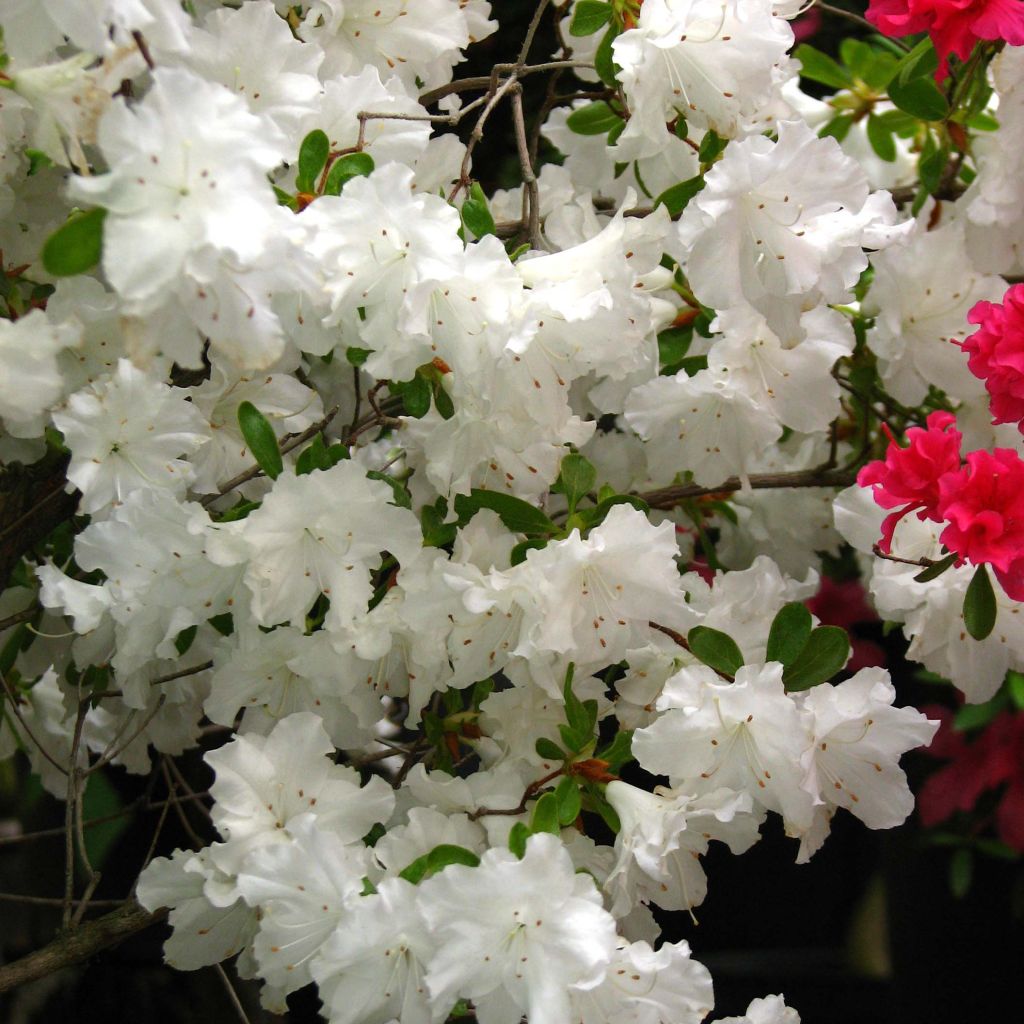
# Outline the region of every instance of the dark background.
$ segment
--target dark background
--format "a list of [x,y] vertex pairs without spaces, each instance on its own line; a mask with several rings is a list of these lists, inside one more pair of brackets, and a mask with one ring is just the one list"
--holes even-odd
[[[715,977],[716,1016],[742,1013],[753,997],[782,991],[807,1024],[967,1024],[989,1017],[1020,1020],[1024,930],[1012,908],[1017,866],[990,859],[979,860],[970,892],[958,900],[949,891],[949,850],[932,844],[913,819],[900,829],[875,834],[841,812],[824,847],[808,865],[795,866],[796,843],[783,837],[776,818],[770,819],[761,842],[739,859],[715,845],[705,862],[710,891],[694,925],[686,914],[660,914],[666,940],[686,939]],[[102,1022],[108,1024],[199,1024],[239,1020],[214,969],[177,973],[160,964],[165,928],[153,928],[81,967],[65,970],[0,1002],[1,1024]],[[64,875],[61,837],[24,844],[0,845],[0,892],[60,894]],[[159,814],[140,814],[110,849],[97,899],[123,899],[144,861]],[[501,30],[474,48],[458,77],[487,74],[495,62],[514,60],[536,0],[492,0]],[[20,820],[26,832],[61,826],[64,812],[59,801],[35,794],[23,764],[0,780],[0,820]],[[6,961],[46,944],[59,924],[58,910],[0,901],[0,953]],[[518,184],[519,170],[507,104],[496,111],[475,159],[474,170],[487,191]],[[902,661],[898,633],[886,638],[873,626],[866,632],[886,650],[902,704],[934,701],[936,690],[913,683],[913,668]],[[309,990],[294,996],[287,1018],[274,1018],[259,1009],[255,985],[234,981],[251,1021],[302,1023],[318,1020],[316,996]],[[829,14],[812,43],[829,52],[856,27]],[[117,771],[109,775],[122,802],[138,799],[148,782]],[[188,845],[188,837],[172,813],[160,833],[159,853]],[[198,791],[210,782],[198,751],[183,759],[183,771]],[[525,81],[525,109],[536,112],[544,99],[545,84],[538,75]],[[537,61],[556,51],[550,20],[546,18],[531,55]],[[910,756],[904,763],[916,781],[931,767],[925,758]],[[163,782],[152,785],[153,799],[164,797]],[[472,117],[459,129],[465,139],[472,126]],[[202,829],[202,818],[192,813],[193,828]]]

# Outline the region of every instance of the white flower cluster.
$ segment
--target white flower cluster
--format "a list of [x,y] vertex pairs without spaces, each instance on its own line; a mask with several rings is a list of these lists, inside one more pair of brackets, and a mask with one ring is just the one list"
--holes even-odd
[[[810,858],[842,807],[876,830],[901,824],[914,804],[898,759],[931,739],[937,725],[897,700],[884,667],[847,673],[849,642],[805,612],[826,555],[847,541],[870,559],[882,516],[862,489],[833,500],[870,453],[880,420],[940,396],[987,445],[986,395],[955,345],[973,303],[1002,296],[1002,275],[1019,271],[1024,212],[1012,163],[1021,126],[1020,52],[1008,47],[994,64],[1002,127],[971,159],[972,184],[955,204],[895,202],[889,191],[916,179],[908,133],[880,160],[859,123],[821,131],[855,94],[817,101],[802,92],[790,21],[803,5],[762,0],[683,0],[574,4],[561,27],[591,59],[553,58],[558,73],[576,72],[604,98],[555,107],[519,147],[525,185],[487,198],[473,176],[477,131],[465,145],[451,128],[518,96],[530,57],[497,68],[491,84],[454,79],[465,50],[497,29],[487,0],[248,0],[47,0],[6,5],[0,103],[0,459],[59,468],[56,494],[78,492],[76,520],[33,541],[0,601],[7,617],[0,756],[22,748],[51,792],[68,795],[60,764],[112,763],[134,773],[199,746],[214,773],[211,846],[152,861],[137,886],[144,907],[172,907],[167,962],[188,970],[234,958],[271,1007],[313,982],[331,1024],[439,1024],[463,1001],[487,1024],[699,1024],[713,1009],[712,979],[683,943],[661,945],[649,906],[691,911],[708,891],[701,859],[712,840],[744,853],[771,811]],[[983,701],[1024,661],[1017,606],[1000,591],[997,630],[983,643],[965,636],[961,612],[969,569],[920,583],[917,566],[875,559],[865,566],[879,614],[904,625],[913,657]],[[941,558],[935,526],[907,518],[898,545],[908,560]],[[729,1024],[795,1024],[796,1013],[772,995]],[[563,164],[531,165],[541,133],[565,155]],[[612,846],[586,834],[599,819],[617,833]],[[998,221],[999,253],[979,240]],[[881,91],[869,116],[894,112]],[[599,12],[598,36],[576,22]]]

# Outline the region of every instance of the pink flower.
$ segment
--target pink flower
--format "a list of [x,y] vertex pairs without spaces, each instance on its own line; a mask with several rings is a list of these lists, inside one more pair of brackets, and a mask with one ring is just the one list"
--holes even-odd
[[936,78],[943,79],[948,72],[947,57],[952,54],[966,61],[978,40],[1004,40],[1013,45],[1024,45],[1024,5],[1018,0],[871,0],[866,16],[884,35],[901,36],[924,31],[929,32],[940,60]]
[[924,826],[933,826],[949,818],[957,811],[967,812],[972,810],[984,792],[1005,785],[996,813],[996,825],[1000,839],[1013,848],[1024,851],[1024,713],[1002,712],[970,743],[952,727],[953,713],[946,709],[930,707],[926,709],[929,718],[939,717],[943,722],[928,751],[930,755],[950,762],[927,780],[918,798],[919,813]]
[[949,523],[940,536],[947,549],[973,564],[989,563],[1009,596],[1017,600],[1024,600],[1024,462],[1012,449],[996,448],[992,453],[982,450],[967,453],[965,467],[945,473],[939,481],[938,515]]
[[984,381],[990,397],[990,406],[994,417],[993,423],[1016,423],[1020,431],[1024,434],[1024,285],[1015,285],[1007,291],[1001,304],[984,301],[977,303],[968,314],[968,322],[979,325],[979,329],[962,342],[953,341],[969,354],[968,368],[976,376]]
[[915,427],[907,431],[908,447],[902,449],[892,437],[884,461],[871,462],[860,470],[856,481],[862,487],[872,486],[874,499],[880,507],[898,510],[885,518],[882,526],[881,550],[891,552],[892,536],[899,519],[917,509],[919,518],[940,522],[945,518],[938,510],[940,478],[960,470],[961,433],[955,429],[955,418],[951,413],[936,411],[928,416],[926,429]]

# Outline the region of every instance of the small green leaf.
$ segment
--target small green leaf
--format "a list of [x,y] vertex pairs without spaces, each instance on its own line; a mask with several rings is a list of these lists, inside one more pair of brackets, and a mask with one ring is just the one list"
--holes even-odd
[[966,704],[959,708],[954,716],[953,726],[956,731],[963,732],[984,727],[1007,708],[1008,702],[1008,695],[1006,691],[999,691],[993,699],[981,704]]
[[809,45],[803,44],[796,48],[794,55],[801,65],[800,74],[804,77],[829,86],[834,89],[840,90],[849,88],[854,84],[852,75],[831,57]]
[[374,160],[370,154],[363,152],[359,152],[345,155],[339,158],[332,164],[328,173],[324,189],[324,195],[340,195],[345,184],[350,180],[356,177],[367,176],[374,170]]
[[741,651],[733,639],[723,632],[709,627],[697,626],[688,631],[687,641],[691,651],[700,661],[722,674],[732,677],[745,662]]
[[1014,706],[1019,711],[1024,710],[1024,674],[1010,669],[1007,675],[1007,690]]
[[659,353],[659,364],[665,369],[676,366],[686,355],[692,343],[693,335],[692,328],[674,328],[670,327],[660,332],[657,337]]
[[406,415],[419,419],[426,415],[431,408],[432,390],[430,384],[423,376],[417,373],[410,381],[391,385],[391,390],[396,390],[401,396]]
[[548,761],[556,762],[565,760],[565,752],[552,740],[543,737],[536,740],[535,749],[539,756]]
[[964,621],[968,632],[977,641],[983,640],[990,635],[995,625],[997,610],[995,595],[985,565],[979,565],[969,585],[964,599],[963,612]]
[[531,833],[527,825],[518,820],[512,827],[509,833],[508,840],[508,846],[518,859],[522,859],[525,854],[527,841]]
[[316,191],[316,180],[325,166],[330,152],[330,143],[327,134],[319,129],[315,129],[306,135],[300,146],[298,160],[298,168],[295,187],[302,193],[312,193]]
[[526,560],[527,555],[530,550],[537,550],[545,548],[548,542],[546,538],[530,538],[515,545],[510,554],[510,563],[512,567],[519,564]]
[[877,156],[885,162],[894,162],[897,155],[895,140],[883,121],[870,114],[867,120],[866,132],[869,143]]
[[854,122],[853,114],[843,113],[837,115],[829,120],[823,127],[818,130],[818,136],[822,138],[829,137],[833,137],[840,142],[847,136]]
[[808,689],[832,678],[845,667],[850,653],[849,637],[844,629],[836,626],[818,626],[811,634],[802,652],[783,672],[783,681],[787,691],[794,692]]
[[568,128],[575,133],[586,136],[606,134],[614,128],[622,119],[604,100],[591,103],[574,110],[568,117],[566,123]]
[[372,354],[373,350],[351,346],[346,349],[346,359],[353,367],[361,367],[366,361],[370,354]]
[[928,582],[938,577],[954,564],[958,556],[954,553],[947,556],[924,569],[914,577],[914,582]]
[[56,277],[71,276],[84,273],[97,264],[101,258],[103,241],[103,226],[107,211],[103,208],[94,208],[83,213],[75,214],[47,239],[42,250],[42,263],[47,272]]
[[477,239],[496,234],[496,225],[489,208],[485,194],[478,183],[474,182],[471,187],[469,196],[464,202],[460,212],[463,224]]
[[192,625],[178,633],[174,640],[175,648],[179,656],[184,655],[190,648],[196,637],[198,629],[198,625]]
[[572,754],[578,754],[590,743],[593,737],[590,734],[582,733],[565,724],[559,724],[558,729],[560,737],[567,750]]
[[918,172],[923,191],[933,195],[939,188],[948,163],[949,151],[946,146],[938,146],[932,143],[929,135],[928,144],[922,150],[921,156],[918,162]]
[[776,615],[771,625],[767,644],[766,661],[781,662],[785,667],[791,664],[800,656],[812,634],[812,615],[802,602],[792,602],[785,605]]
[[578,37],[588,36],[598,31],[611,20],[613,13],[612,4],[596,0],[578,0],[569,27],[569,34]]
[[596,470],[592,463],[582,455],[571,453],[564,457],[561,464],[559,476],[553,488],[566,496],[570,514],[574,512],[579,501],[594,488],[596,481]]
[[539,798],[534,806],[531,818],[530,827],[531,833],[538,833],[542,832],[558,834],[560,830],[559,817],[559,808],[556,796],[552,791],[544,794]]
[[398,876],[413,884],[417,884],[422,880],[440,872],[446,867],[455,864],[476,867],[480,862],[479,857],[471,851],[463,847],[451,844],[441,844],[415,860],[402,871]]
[[479,509],[486,508],[496,512],[509,530],[527,535],[536,535],[549,536],[558,532],[558,527],[544,512],[521,499],[498,492],[474,488],[469,495],[457,495],[455,499],[455,510],[459,517],[460,523],[465,524]]
[[631,748],[633,730],[622,730],[615,734],[613,741],[594,755],[598,758],[608,762],[608,771],[612,774],[618,774],[626,763],[633,759]]
[[701,142],[698,155],[700,163],[704,165],[712,163],[725,149],[729,140],[721,137],[713,130],[709,129],[704,136]]
[[318,434],[309,447],[302,452],[296,462],[296,475],[305,475],[315,470],[328,470],[339,462],[349,458],[349,450],[343,445],[337,442],[329,447],[325,445],[322,435]]
[[53,160],[44,152],[40,150],[31,148],[25,149],[25,155],[29,160],[29,168],[27,174],[29,177],[34,175],[43,169],[54,166]]
[[614,89],[618,87],[617,75],[622,69],[614,62],[612,44],[620,33],[619,25],[612,23],[602,38],[595,52],[594,60],[595,70],[602,82],[610,88]]
[[705,186],[705,178],[701,175],[697,175],[667,189],[657,196],[654,206],[664,205],[672,216],[677,216],[682,213],[692,198],[700,192]]
[[914,78],[902,83],[897,75],[889,85],[889,98],[898,108],[924,121],[941,121],[949,114],[949,107],[945,97],[932,78],[928,77]]
[[432,505],[424,505],[420,512],[421,527],[425,546],[442,548],[455,541],[457,527],[455,523],[445,523],[445,513]]
[[950,859],[949,874],[949,882],[951,891],[955,898],[960,899],[964,898],[970,890],[973,878],[974,861],[973,852],[965,847],[954,851]]
[[244,401],[239,405],[237,415],[243,437],[258,465],[270,479],[276,480],[283,469],[283,462],[277,438],[271,425],[264,415],[250,402]]
[[570,776],[564,776],[557,785],[554,796],[556,802],[559,822],[562,826],[570,826],[575,822],[581,811],[581,799],[578,785],[575,779]]
[[930,37],[925,37],[916,44],[911,51],[901,58],[894,69],[893,80],[903,84],[914,79],[934,75],[938,65],[938,56]]

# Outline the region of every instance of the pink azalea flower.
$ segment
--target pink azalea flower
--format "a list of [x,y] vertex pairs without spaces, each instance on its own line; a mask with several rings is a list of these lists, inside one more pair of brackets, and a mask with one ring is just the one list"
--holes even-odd
[[1002,712],[971,743],[952,728],[952,712],[943,708],[929,707],[924,709],[930,718],[938,717],[943,721],[928,751],[930,755],[950,762],[928,779],[918,796],[918,809],[924,826],[937,825],[959,811],[971,811],[985,791],[1006,785],[996,812],[996,825],[999,838],[1009,846],[1024,852],[1024,713]]
[[984,381],[990,396],[990,404],[994,423],[1017,423],[1019,429],[1024,434],[1024,285],[1015,285],[1006,292],[1002,304],[984,301],[976,304],[968,315],[968,322],[979,325],[979,329],[962,342],[954,342],[969,354],[968,368],[976,376]]
[[947,57],[952,54],[966,61],[978,40],[1004,40],[1012,45],[1024,45],[1024,5],[1017,0],[872,0],[865,16],[886,36],[901,36],[926,31],[930,34],[940,59],[936,77],[941,80],[948,72]]
[[875,461],[860,469],[857,480],[861,487],[873,486],[875,502],[883,508],[896,509],[882,524],[881,550],[890,552],[893,533],[899,520],[916,509],[920,518],[940,522],[946,517],[938,513],[940,479],[945,475],[957,472],[960,467],[960,447],[962,435],[955,427],[955,417],[948,412],[936,411],[929,415],[926,429],[915,427],[907,431],[908,447],[902,449],[892,437],[884,460]]
[[965,466],[955,471],[947,471],[938,482],[939,491],[938,514],[949,523],[940,536],[943,544],[962,559],[975,564],[990,563],[1008,595],[1016,600],[1024,599],[1024,462],[1012,449],[996,448],[992,453],[981,450],[968,453]]

